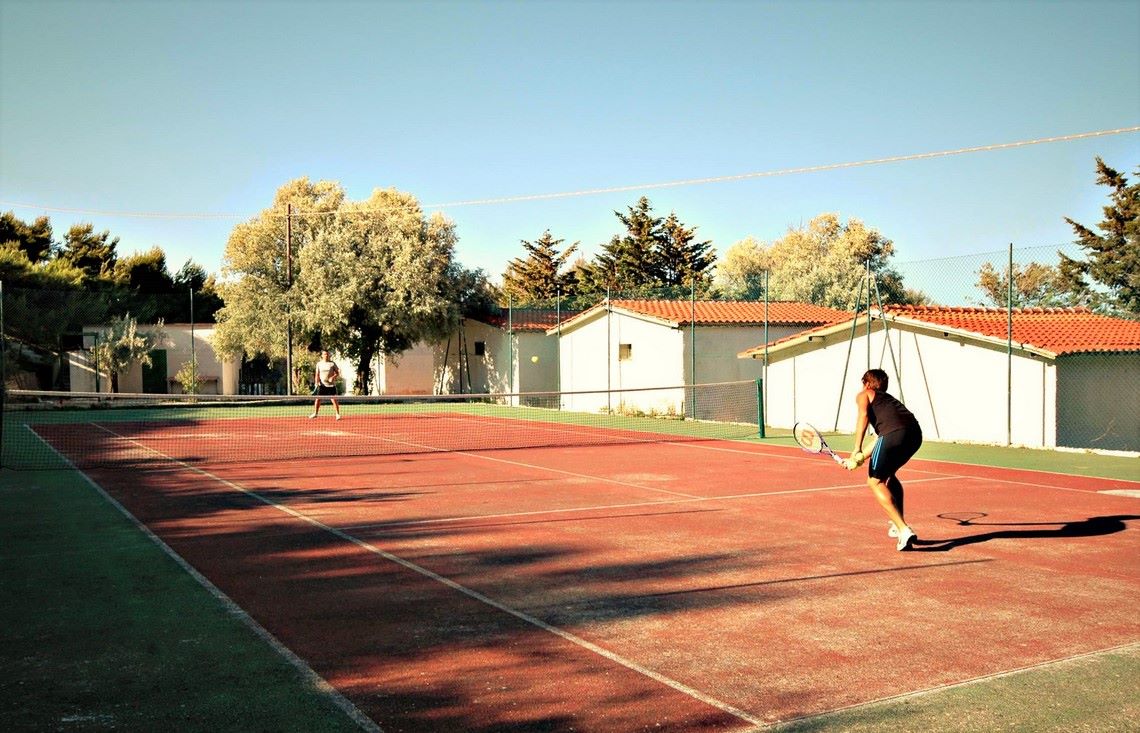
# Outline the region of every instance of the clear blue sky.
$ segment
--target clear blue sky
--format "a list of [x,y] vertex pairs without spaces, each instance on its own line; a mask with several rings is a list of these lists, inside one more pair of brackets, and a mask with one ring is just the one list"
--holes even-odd
[[[295,177],[340,181],[351,199],[365,199],[377,187],[407,190],[426,205],[774,171],[1025,140],[1140,125],[1140,4],[1131,0],[1070,2],[403,2],[80,2],[0,0],[0,207],[28,221],[46,212],[59,236],[79,220],[120,237],[121,254],[161,245],[173,270],[189,258],[217,272],[232,225],[266,208],[280,185]],[[1106,191],[1094,183],[1094,155],[1130,174],[1140,165],[1140,132],[1124,135],[853,169],[646,190],[658,213],[674,211],[721,252],[746,235],[769,241],[826,210],[861,219],[895,241],[898,262],[1072,241],[1062,216],[1098,223]],[[445,207],[458,228],[460,261],[498,278],[508,261],[547,229],[591,255],[619,229],[613,211],[633,204],[642,192],[630,191],[538,201]],[[94,212],[170,213],[141,219]]]

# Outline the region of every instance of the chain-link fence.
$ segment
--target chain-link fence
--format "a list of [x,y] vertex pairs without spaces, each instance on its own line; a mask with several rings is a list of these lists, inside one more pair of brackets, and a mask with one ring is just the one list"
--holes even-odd
[[[917,412],[928,439],[1134,451],[1140,450],[1140,343],[1136,314],[1097,314],[1075,307],[1057,279],[1060,252],[1078,261],[1084,256],[1079,246],[1067,244],[889,264],[889,273],[845,273],[844,287],[815,288],[812,295],[789,302],[784,296],[803,283],[779,281],[776,272],[763,279],[757,298],[735,301],[712,287],[603,292],[518,304],[510,300],[494,311],[466,318],[451,336],[378,361],[371,392],[379,394],[525,393],[626,390],[762,379],[766,425],[780,430],[802,419],[842,432],[853,429],[852,397],[866,368],[881,367],[891,375],[891,390]],[[187,324],[166,324],[166,342],[118,372],[99,360],[99,336],[122,308],[107,293],[3,287],[2,379],[6,389],[45,389],[78,392],[181,392],[258,395],[286,394],[284,360],[218,358],[211,345],[212,324],[196,323],[187,301]],[[695,415],[693,405],[646,407]],[[342,376],[351,384],[353,365],[345,362]],[[879,285],[891,281],[887,300]]]

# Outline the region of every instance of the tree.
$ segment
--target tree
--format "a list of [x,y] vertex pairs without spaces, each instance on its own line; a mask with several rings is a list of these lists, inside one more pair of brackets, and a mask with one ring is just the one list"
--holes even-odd
[[146,333],[139,332],[136,320],[128,314],[122,317],[112,319],[107,327],[99,332],[97,343],[91,348],[91,358],[97,370],[110,374],[112,392],[118,392],[118,375],[136,363],[151,366],[151,352],[167,342],[167,335],[162,321]]
[[392,189],[377,189],[366,202],[343,204],[328,226],[301,253],[297,298],[305,327],[320,334],[322,346],[343,352],[357,362],[356,392],[366,393],[370,387],[372,358],[378,353],[399,354],[419,341],[443,337],[456,329],[460,316],[462,270],[454,261],[455,225],[438,213],[426,219],[418,202],[412,195]]
[[771,258],[762,243],[752,237],[747,237],[728,248],[716,268],[715,285],[727,296],[734,299],[749,300],[761,299],[764,294],[764,273],[772,269]]
[[588,289],[597,291],[606,290],[630,290],[657,286],[663,280],[658,251],[664,239],[663,219],[653,215],[651,204],[646,197],[641,197],[636,205],[628,208],[628,213],[613,212],[625,228],[625,235],[614,235],[608,244],[604,245],[585,272]]
[[117,259],[117,246],[120,238],[111,239],[109,230],[95,234],[93,224],[75,224],[69,229],[57,257],[84,273],[85,281],[105,280],[112,276]]
[[[291,291],[291,284],[297,277],[299,256],[331,223],[344,200],[344,191],[337,183],[325,181],[313,183],[304,177],[285,184],[276,191],[273,204],[250,221],[237,225],[231,233],[225,249],[221,295],[225,305],[216,314],[217,326],[212,343],[219,354],[232,357],[263,355],[270,358],[284,357],[288,351],[287,326],[291,318],[297,324],[299,302]],[[293,270],[287,269],[286,216],[290,204],[293,208],[291,253]],[[309,339],[296,333],[295,344]]]
[[696,227],[686,227],[673,212],[666,218],[655,216],[650,201],[642,196],[634,207],[627,207],[627,213],[614,211],[626,233],[613,236],[589,264],[576,268],[583,292],[623,291],[627,294],[660,294],[661,289],[689,289],[695,279],[698,288],[706,291],[711,283],[711,270],[716,259],[709,241],[696,241]]
[[32,264],[36,264],[48,261],[55,255],[55,247],[52,228],[48,217],[44,216],[39,217],[30,225],[15,217],[14,213],[10,211],[0,215],[0,245],[13,242],[22,250]]
[[[1070,305],[1071,296],[1066,292],[1066,287],[1058,268],[1038,263],[1029,263],[1023,267],[1013,264],[1013,300],[1012,307],[1061,307]],[[1008,305],[1009,295],[1009,279],[1006,272],[997,270],[992,263],[986,262],[979,271],[979,279],[977,286],[985,296],[981,304],[991,306],[1004,308]]]
[[859,301],[865,308],[867,301],[864,278],[868,264],[875,277],[878,293],[883,303],[915,303],[921,300],[921,294],[909,292],[903,287],[901,276],[888,265],[894,251],[893,242],[855,218],[842,223],[836,213],[825,213],[814,218],[804,227],[788,230],[785,236],[751,254],[757,262],[767,262],[770,268],[769,283],[769,299],[800,301],[842,309],[852,309]]
[[716,256],[711,247],[711,241],[696,241],[696,227],[688,228],[681,223],[675,212],[671,212],[662,225],[662,236],[659,245],[658,267],[662,285],[668,287],[690,286],[697,282],[698,289],[707,290],[711,283],[711,269],[716,261]]
[[[182,293],[180,299],[174,292],[174,283],[167,267],[165,254],[161,248],[153,247],[147,251],[116,259],[111,279],[120,290],[127,310],[134,313],[146,323],[156,319],[185,320],[177,317],[176,301],[187,304],[189,293]],[[185,315],[185,307],[181,310]]]
[[[1135,315],[1140,314],[1140,182],[1129,184],[1127,178],[1105,164],[1101,157],[1096,157],[1097,184],[1109,187],[1110,204],[1103,207],[1104,218],[1097,226],[1101,234],[1065,216],[1077,236],[1076,242],[1085,250],[1086,260],[1079,261],[1060,254],[1060,275],[1067,288],[1074,293],[1078,302],[1098,310],[1119,309]],[[1140,167],[1135,174],[1140,176]]]
[[524,258],[516,258],[511,261],[503,275],[503,289],[516,303],[523,304],[555,298],[559,294],[572,295],[576,281],[573,272],[563,272],[566,261],[578,248],[580,243],[576,242],[564,250],[559,249],[565,240],[555,238],[547,229],[540,238],[533,242],[522,240],[522,244],[528,255]]
[[206,273],[204,268],[191,260],[187,260],[182,267],[173,277],[173,287],[175,293],[193,293],[193,311],[189,314],[195,323],[214,323],[217,312],[224,304],[219,293],[215,277]]

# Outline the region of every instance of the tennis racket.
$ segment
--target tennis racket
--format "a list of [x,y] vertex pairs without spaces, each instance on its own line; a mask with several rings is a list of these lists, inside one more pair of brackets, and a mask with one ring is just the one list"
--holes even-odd
[[793,434],[797,442],[803,450],[815,454],[825,454],[829,456],[839,465],[844,465],[844,460],[830,448],[819,431],[809,423],[803,422],[797,422],[793,428]]

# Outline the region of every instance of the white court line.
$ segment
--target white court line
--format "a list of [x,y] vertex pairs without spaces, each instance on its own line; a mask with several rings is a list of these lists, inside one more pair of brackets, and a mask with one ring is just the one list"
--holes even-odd
[[432,452],[438,452],[461,455],[472,458],[520,467],[524,467],[593,481],[609,483],[659,493],[682,497],[689,499],[698,499],[703,498],[696,495],[648,486],[641,484],[547,467],[539,465],[511,460],[460,450],[456,450],[385,437],[347,431],[351,435],[423,449]]
[[[849,490],[865,488],[865,483],[798,489],[793,489],[720,496],[715,496],[617,504],[592,505],[587,507],[535,510],[531,511],[462,516],[430,519],[399,521],[345,526],[346,530],[376,529],[394,527],[451,523],[492,519],[611,510],[616,509],[648,507],[659,507],[784,495]],[[907,484],[951,480],[950,478],[913,479]]]
[[439,583],[466,596],[565,640],[595,654],[753,725],[763,725],[763,720],[691,687],[632,661],[572,633],[547,623],[531,615],[502,603],[424,567],[379,548],[344,531],[333,527],[251,490],[155,450],[137,440],[119,434],[101,425],[93,425],[116,437],[132,443],[192,472],[208,478],[251,497],[273,508],[358,547]]
[[[381,728],[303,660],[254,619],[233,600],[191,565],[96,482],[34,431],[29,425],[25,425],[29,432],[55,454],[93,488],[101,497],[129,520],[139,531],[156,545],[219,602],[229,614],[243,623],[292,666],[314,687],[364,730],[374,733],[384,733]],[[102,427],[95,423],[90,424],[96,427]]]

